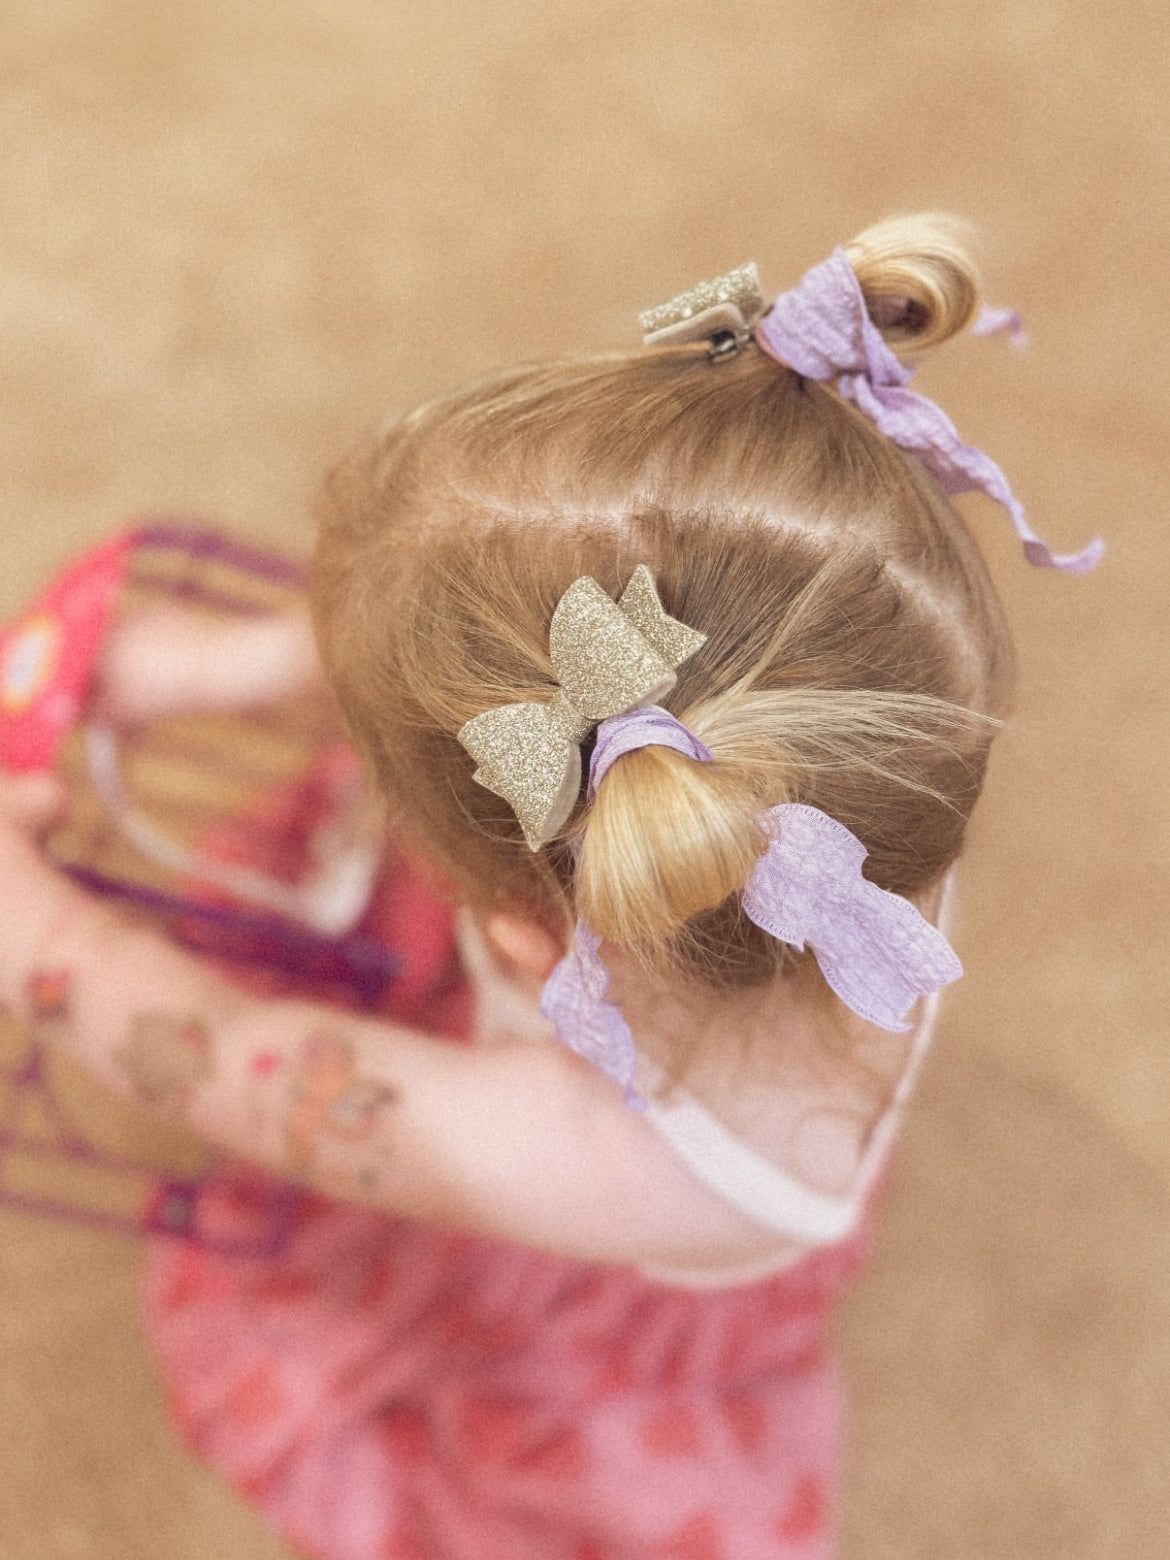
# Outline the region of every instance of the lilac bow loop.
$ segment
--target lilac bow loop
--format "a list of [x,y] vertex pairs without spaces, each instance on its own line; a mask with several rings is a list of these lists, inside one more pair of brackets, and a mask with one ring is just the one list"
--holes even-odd
[[[1058,556],[1031,528],[1002,471],[983,451],[963,443],[950,420],[933,401],[906,388],[914,374],[889,348],[869,316],[862,291],[845,252],[838,247],[827,260],[809,270],[797,286],[781,296],[755,329],[755,338],[763,350],[803,376],[815,380],[836,379],[839,394],[855,403],[890,440],[916,456],[949,495],[978,489],[1003,506],[1009,512],[1029,563],[1077,574],[1093,569],[1103,553],[1103,541],[1096,539],[1078,553]],[[1007,327],[1019,339],[1019,318],[1008,311],[994,311],[982,317],[977,327],[983,335]]]
[[843,825],[817,809],[796,803],[771,809],[762,819],[772,840],[756,866],[742,894],[743,909],[756,925],[799,951],[811,948],[828,985],[854,1013],[889,1031],[906,1031],[905,1014],[918,997],[937,990],[961,976],[962,966],[943,935],[907,900],[864,879],[861,869],[867,853],[861,842]]
[[870,318],[863,294],[844,249],[836,248],[826,261],[808,271],[800,283],[779,297],[756,328],[755,337],[763,349],[806,378],[823,381],[839,376],[863,375],[874,385],[906,385],[914,373],[896,357]]

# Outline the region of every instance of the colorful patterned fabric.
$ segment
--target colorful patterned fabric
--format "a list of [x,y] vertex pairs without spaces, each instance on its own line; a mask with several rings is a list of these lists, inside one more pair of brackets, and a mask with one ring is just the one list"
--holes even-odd
[[[841,1461],[843,1399],[826,1332],[833,1301],[864,1259],[865,1230],[776,1276],[740,1287],[700,1290],[660,1283],[634,1270],[567,1261],[512,1244],[454,1235],[343,1203],[306,1197],[290,1242],[276,1258],[230,1257],[163,1237],[149,1256],[145,1316],[175,1419],[190,1448],[222,1471],[298,1551],[319,1560],[828,1560]],[[471,992],[457,974],[452,913],[398,862],[363,931],[384,937],[405,960],[387,1015],[458,1038],[468,1031]],[[240,1170],[205,1193],[205,1218],[231,1230],[270,1189],[256,1173]]]
[[[340,1203],[308,1203],[292,1243],[277,1261],[224,1258],[177,1242],[157,1241],[149,1265],[147,1323],[178,1425],[191,1448],[223,1471],[295,1547],[321,1560],[828,1560],[842,1446],[842,1391],[826,1343],[831,1303],[863,1257],[860,1235],[762,1283],[712,1292],[660,1285],[628,1269],[586,1266],[502,1243],[451,1235]],[[221,1187],[224,1217],[256,1191],[244,1177]]]

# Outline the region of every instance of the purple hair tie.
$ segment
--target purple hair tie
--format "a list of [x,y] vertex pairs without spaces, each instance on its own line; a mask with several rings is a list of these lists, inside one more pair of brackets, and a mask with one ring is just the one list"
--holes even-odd
[[[875,886],[861,875],[867,850],[846,827],[817,809],[799,804],[784,804],[765,811],[760,820],[770,840],[743,889],[742,906],[754,924],[798,950],[811,949],[828,984],[847,1006],[870,1022],[894,1032],[907,1030],[905,1015],[914,1000],[955,980],[963,971],[947,940],[908,900]],[[541,1011],[554,1025],[558,1038],[617,1083],[634,1109],[646,1105],[634,1087],[636,1053],[631,1032],[618,1006],[608,999],[609,976],[600,957],[601,939],[579,919],[571,948],[550,974],[542,993]],[[650,705],[600,722],[590,770],[589,795],[593,795],[606,772],[618,756],[648,745],[663,745],[701,762],[711,761],[710,751],[666,710]]]
[[711,752],[669,712],[657,705],[641,706],[602,721],[598,726],[595,744],[589,767],[587,797],[592,800],[602,779],[617,758],[629,752],[648,746],[665,746],[699,762],[712,762]]
[[[845,252],[838,247],[827,260],[809,270],[798,285],[781,296],[755,328],[755,337],[762,349],[804,377],[820,381],[836,378],[838,393],[855,403],[890,440],[916,456],[949,495],[978,489],[1002,505],[1011,516],[1029,563],[1077,574],[1095,567],[1104,550],[1099,538],[1077,553],[1057,556],[1031,528],[1001,469],[982,451],[962,443],[952,423],[933,401],[906,388],[914,373],[889,349],[868,313],[860,285]],[[981,335],[1006,328],[1020,341],[1019,317],[1005,311],[988,311],[977,327]]]

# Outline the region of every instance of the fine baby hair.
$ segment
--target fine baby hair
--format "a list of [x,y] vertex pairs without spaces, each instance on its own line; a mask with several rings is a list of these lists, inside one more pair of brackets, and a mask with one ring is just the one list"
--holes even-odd
[[[715,353],[706,341],[516,369],[425,406],[383,433],[333,474],[322,500],[313,593],[321,650],[352,727],[407,831],[481,909],[509,906],[561,928],[579,915],[603,940],[710,986],[762,984],[795,956],[745,917],[737,896],[763,847],[760,810],[788,801],[812,805],[847,827],[868,849],[867,875],[880,887],[911,898],[938,880],[956,858],[1012,684],[1011,640],[978,547],[937,480],[842,393],[781,364],[758,332],[737,352]],[[626,754],[541,851],[529,850],[509,804],[478,783],[457,733],[491,706],[553,696],[548,623],[571,582],[587,574],[616,600],[638,564],[649,567],[667,613],[707,637],[661,702],[713,755],[709,765],[656,745]],[[924,215],[871,227],[844,251],[871,319],[891,346],[911,352],[945,341],[975,318],[978,278],[953,221]]]

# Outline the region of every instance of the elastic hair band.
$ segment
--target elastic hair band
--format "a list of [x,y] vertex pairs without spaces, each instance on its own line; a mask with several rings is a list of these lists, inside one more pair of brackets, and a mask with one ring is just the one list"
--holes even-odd
[[[909,1028],[905,1015],[916,998],[942,988],[962,975],[961,966],[945,937],[905,898],[879,888],[861,875],[867,850],[848,828],[814,807],[784,803],[759,815],[769,842],[742,890],[741,904],[748,917],[765,932],[801,952],[810,948],[828,985],[854,1013],[884,1029],[898,1033]],[[570,949],[550,974],[542,993],[541,1012],[553,1023],[558,1038],[617,1083],[634,1109],[646,1105],[634,1087],[636,1055],[632,1034],[619,1008],[608,997],[609,977],[600,956],[601,939],[579,918]],[[590,792],[594,793],[609,767],[622,755],[649,745],[664,745],[699,762],[712,762],[710,751],[665,709],[650,707],[635,709],[600,722],[590,772]]]
[[616,759],[632,751],[649,746],[664,746],[698,762],[713,762],[709,749],[670,713],[659,706],[649,705],[603,721],[599,726],[589,768],[587,796],[591,801],[605,775]]

